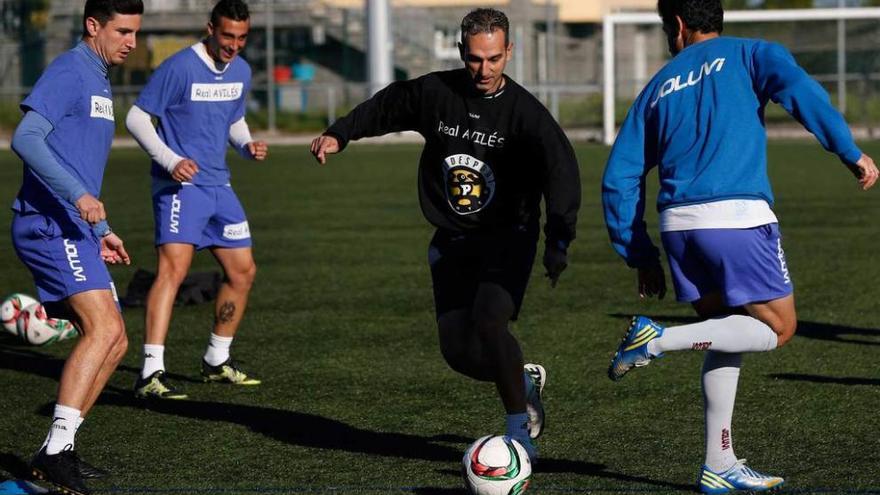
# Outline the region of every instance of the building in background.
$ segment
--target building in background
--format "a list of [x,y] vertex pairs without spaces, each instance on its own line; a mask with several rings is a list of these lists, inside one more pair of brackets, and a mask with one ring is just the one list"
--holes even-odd
[[[457,47],[460,20],[471,8],[492,6],[505,10],[511,21],[511,36],[516,48],[507,72],[539,97],[564,125],[572,127],[601,126],[602,42],[602,18],[609,13],[627,11],[655,12],[657,0],[390,0],[394,75],[398,79],[461,66]],[[253,111],[264,112],[272,101],[282,113],[312,114],[321,123],[359,103],[366,96],[367,62],[367,31],[366,0],[249,0],[253,25],[245,55],[254,69]],[[49,61],[72,46],[81,36],[81,12],[85,0],[0,0],[0,107],[16,108],[23,94]],[[204,33],[208,15],[216,0],[148,0],[137,51],[125,65],[112,71],[115,92],[123,110],[131,102],[153,69],[171,53],[198,40]],[[615,86],[621,109],[641,90],[650,75],[669,59],[659,20],[656,25],[618,26],[615,35]],[[724,34],[769,37],[791,48],[802,65],[820,81],[830,80],[836,71],[837,24],[805,22],[755,26],[729,25]],[[850,107],[880,117],[880,103],[873,103],[880,86],[880,21],[871,20],[846,23],[847,69],[851,95],[869,103]],[[267,20],[273,23],[275,71],[271,72],[267,54]],[[725,0],[725,5],[738,8],[763,6],[763,0]],[[774,5],[801,6],[811,0],[774,0]],[[863,6],[880,0],[847,0]],[[276,82],[270,100],[269,80]],[[0,127],[5,125],[0,111]]]
[[[395,70],[396,76],[401,78],[460,65],[456,44],[459,36],[458,25],[464,13],[479,6],[494,6],[506,10],[512,22],[512,35],[517,44],[518,53],[509,70],[525,84],[541,84],[547,82],[595,81],[597,40],[595,35],[603,13],[625,9],[653,9],[655,0],[483,0],[391,0]],[[362,82],[365,78],[366,17],[364,0],[275,0],[272,15],[275,31],[276,63],[289,65],[298,60],[309,59],[317,68],[315,83]],[[138,72],[154,68],[171,49],[200,35],[214,0],[150,0],[145,13],[140,48],[151,52],[144,58],[147,66],[126,64],[132,74],[125,78],[136,85],[140,78]],[[50,59],[67,49],[79,37],[82,0],[44,0],[49,4],[48,29],[45,34],[46,57]],[[251,0],[254,30],[246,55],[257,68],[265,62],[265,21],[266,0]],[[560,59],[565,61],[566,70],[556,70]]]

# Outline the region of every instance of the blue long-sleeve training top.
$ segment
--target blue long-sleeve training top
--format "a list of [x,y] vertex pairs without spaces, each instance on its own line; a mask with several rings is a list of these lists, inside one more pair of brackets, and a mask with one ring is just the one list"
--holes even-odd
[[[46,139],[53,129],[52,124],[38,113],[34,111],[28,111],[15,131],[11,144],[13,149],[30,169],[48,185],[51,190],[72,205],[87,192],[79,181],[57,162],[48,145]],[[107,220],[102,220],[91,226],[93,232],[101,238],[111,231]]]
[[45,140],[53,129],[52,124],[38,113],[30,110],[24,117],[15,131],[11,144],[12,148],[22,159],[27,167],[34,171],[55,193],[72,205],[87,192],[84,186],[56,160]]
[[659,167],[660,190],[657,205],[659,211],[672,207],[741,198],[764,200],[772,206],[773,197],[767,173],[766,137],[763,112],[769,100],[778,103],[815,136],[825,149],[838,155],[843,163],[854,164],[863,154],[856,145],[842,115],[832,106],[825,90],[805,72],[783,46],[766,41],[728,37],[718,37],[689,46],[677,55],[655,75],[635,101],[624,122],[610,154],[603,179],[602,192],[606,224],[615,250],[633,267],[656,263],[660,254],[650,241],[643,218],[645,204],[645,176],[652,167]]

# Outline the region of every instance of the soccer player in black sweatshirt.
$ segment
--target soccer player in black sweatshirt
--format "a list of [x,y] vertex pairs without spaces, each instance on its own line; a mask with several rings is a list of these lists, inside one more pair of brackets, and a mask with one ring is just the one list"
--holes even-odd
[[312,142],[311,152],[324,165],[328,155],[342,151],[350,140],[407,130],[418,131],[426,140],[419,165],[419,200],[426,219],[438,228],[428,248],[441,350],[450,368],[475,379],[495,383],[507,414],[506,434],[520,441],[534,461],[537,455],[532,440],[541,435],[545,418],[540,394],[546,382],[546,371],[541,365],[524,363],[519,344],[507,326],[518,315],[536,253],[540,227],[540,200],[543,195],[546,209],[544,267],[553,287],[567,264],[567,250],[575,235],[576,216],[581,201],[578,163],[568,139],[543,105],[503,72],[514,48],[509,39],[509,22],[504,13],[494,9],[476,9],[462,19],[460,51],[464,69],[431,73],[413,80],[394,82],[354,109]]

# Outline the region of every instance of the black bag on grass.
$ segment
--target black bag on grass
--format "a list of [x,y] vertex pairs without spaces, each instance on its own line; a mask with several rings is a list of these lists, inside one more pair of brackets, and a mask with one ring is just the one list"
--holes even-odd
[[[217,272],[197,272],[188,274],[179,288],[175,301],[175,305],[193,305],[213,301],[216,297],[222,282],[222,275]],[[156,275],[150,271],[138,269],[135,273],[127,288],[126,294],[120,301],[124,307],[143,307],[148,293],[155,279]]]

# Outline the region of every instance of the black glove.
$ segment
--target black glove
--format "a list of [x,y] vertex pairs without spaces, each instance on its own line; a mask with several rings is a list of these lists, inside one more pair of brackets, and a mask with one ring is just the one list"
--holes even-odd
[[545,276],[550,279],[551,287],[555,288],[560,275],[567,267],[567,255],[566,250],[561,243],[551,242],[547,242],[545,246],[545,250],[543,258],[543,263],[546,270]]
[[638,293],[641,298],[657,296],[659,299],[663,299],[666,293],[665,273],[659,259],[654,263],[638,268]]

